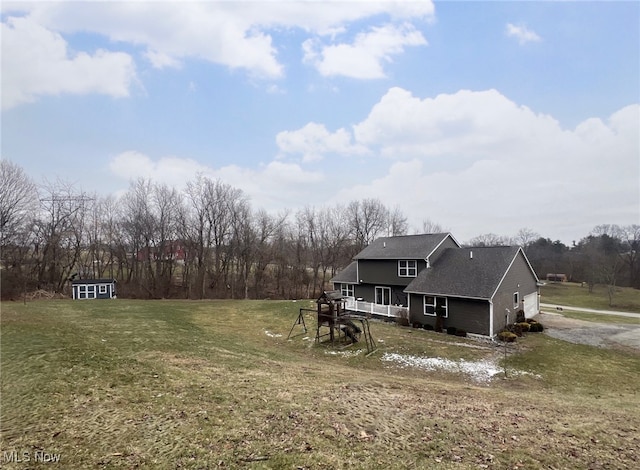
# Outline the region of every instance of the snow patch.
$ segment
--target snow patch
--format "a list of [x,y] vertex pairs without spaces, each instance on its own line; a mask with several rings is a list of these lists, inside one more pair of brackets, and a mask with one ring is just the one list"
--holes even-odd
[[282,334],[278,334],[270,332],[269,330],[265,330],[265,334],[268,336],[273,338],[277,338],[282,337]]
[[486,360],[472,361],[467,361],[463,359],[456,361],[435,357],[422,357],[398,354],[396,353],[384,353],[382,357],[383,361],[396,363],[401,367],[413,367],[429,371],[441,370],[442,371],[467,374],[475,381],[481,383],[488,383],[494,376],[504,372],[494,362]]
[[362,352],[360,351],[326,351],[325,354],[337,356],[348,357],[353,357],[357,356]]

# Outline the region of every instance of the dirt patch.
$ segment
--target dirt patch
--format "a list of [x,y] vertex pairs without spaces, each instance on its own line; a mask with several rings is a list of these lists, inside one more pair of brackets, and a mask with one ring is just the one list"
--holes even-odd
[[615,347],[630,348],[640,353],[640,325],[625,324],[615,323],[617,324],[586,321],[564,317],[563,315],[558,314],[540,313],[537,318],[545,327],[545,333],[552,337],[577,344],[584,344],[599,347]]

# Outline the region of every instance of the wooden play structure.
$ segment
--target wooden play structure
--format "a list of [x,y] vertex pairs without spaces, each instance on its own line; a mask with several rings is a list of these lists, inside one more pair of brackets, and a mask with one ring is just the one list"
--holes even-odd
[[328,337],[331,343],[342,343],[348,346],[359,342],[364,339],[368,355],[372,353],[377,349],[371,335],[368,317],[364,314],[346,309],[346,301],[339,290],[324,291],[316,301],[317,310],[300,308],[299,314],[290,331],[288,338],[290,338],[296,326],[301,324],[306,334],[307,328],[304,317],[305,312],[312,312],[316,314],[317,321],[315,341],[319,343],[322,338]]

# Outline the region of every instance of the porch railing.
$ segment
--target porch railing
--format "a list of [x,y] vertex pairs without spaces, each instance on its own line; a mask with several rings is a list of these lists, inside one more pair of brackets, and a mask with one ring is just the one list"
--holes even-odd
[[364,313],[370,313],[376,315],[390,317],[400,317],[402,311],[407,311],[407,307],[391,305],[381,305],[370,302],[359,300],[353,297],[346,297],[346,309]]

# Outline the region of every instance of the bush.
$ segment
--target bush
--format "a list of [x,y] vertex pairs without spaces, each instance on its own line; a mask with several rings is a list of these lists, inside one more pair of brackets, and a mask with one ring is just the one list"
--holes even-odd
[[457,331],[457,328],[455,327],[450,326],[446,328],[448,329],[446,330],[448,335],[455,335]]
[[430,324],[424,324],[423,327],[426,330],[432,331],[434,330],[434,326]]
[[530,323],[529,326],[530,327],[529,332],[542,332],[544,329],[543,325],[541,323],[537,322],[532,322],[534,323]]
[[498,334],[498,339],[505,342],[513,342],[517,339],[517,335],[509,331],[503,331]]
[[523,333],[523,331],[520,323],[517,323],[513,324],[508,327],[509,331],[515,334],[516,336],[521,337]]
[[465,330],[461,329],[457,329],[455,335],[461,337],[467,337],[467,332]]
[[517,313],[516,319],[516,323],[521,323],[526,321],[525,317],[525,313],[521,308]]
[[522,333],[531,331],[530,330],[530,324],[526,322],[519,322],[521,323],[517,323],[517,324],[521,329]]

